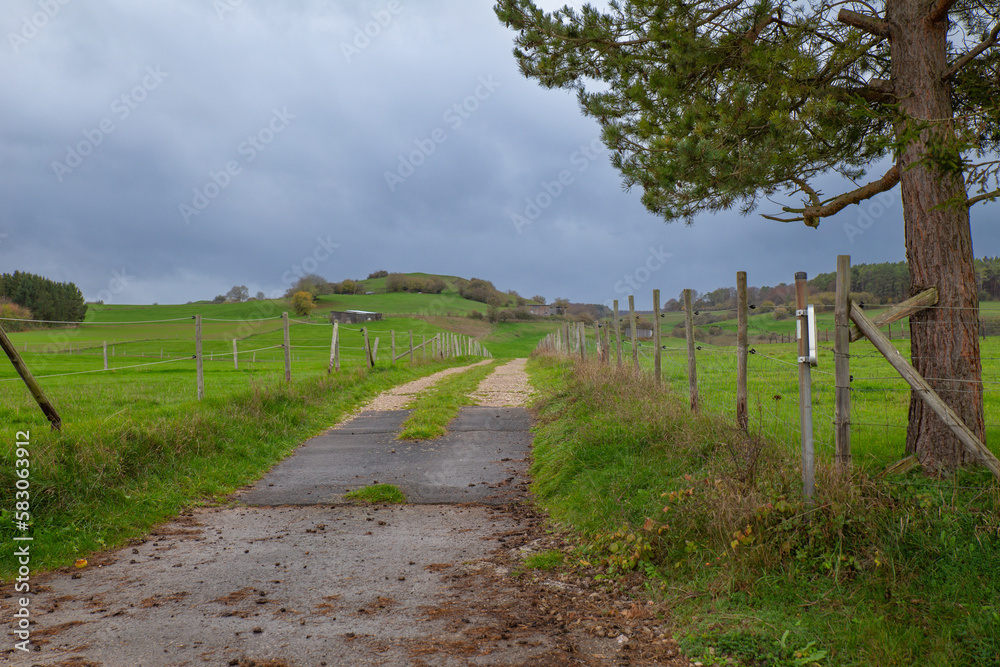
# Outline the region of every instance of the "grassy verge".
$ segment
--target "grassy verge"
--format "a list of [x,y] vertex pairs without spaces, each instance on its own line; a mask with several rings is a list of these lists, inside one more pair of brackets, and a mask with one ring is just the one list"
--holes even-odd
[[532,471],[537,500],[557,523],[579,535],[578,546],[565,565],[614,581],[641,579],[647,592],[669,616],[686,653],[704,664],[788,665],[947,665],[1000,664],[1000,514],[1000,488],[980,470],[964,470],[952,479],[936,480],[913,474],[878,481],[859,472],[845,480],[827,468],[819,468],[815,503],[803,504],[798,466],[784,446],[742,435],[716,415],[691,416],[684,397],[659,391],[646,379],[623,372],[541,358],[528,365],[536,387],[542,392]]
[[[335,375],[321,375],[288,384],[282,381],[251,382],[250,387],[219,398],[190,402],[157,412],[119,413],[78,419],[56,434],[40,428],[30,428],[30,502],[33,569],[42,570],[65,565],[92,552],[121,545],[145,533],[153,525],[176,514],[182,507],[219,498],[256,479],[308,437],[322,431],[363,402],[392,386],[455,365],[441,363],[411,368],[358,370]],[[14,501],[0,505],[0,579],[10,579],[18,561],[13,557]],[[8,446],[0,448],[0,485],[6,498],[12,498],[16,483],[14,429],[4,436]]]
[[418,395],[413,404],[413,412],[403,424],[397,439],[406,440],[418,440],[439,438],[446,433],[447,426],[455,417],[462,406],[472,405],[473,401],[467,395],[477,388],[479,383],[494,369],[495,361],[444,378],[428,391]]

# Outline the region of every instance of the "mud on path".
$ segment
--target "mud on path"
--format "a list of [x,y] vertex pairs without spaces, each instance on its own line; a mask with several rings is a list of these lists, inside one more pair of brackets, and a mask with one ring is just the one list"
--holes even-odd
[[[663,633],[653,609],[586,577],[552,577],[544,572],[522,573],[525,554],[566,546],[545,531],[543,520],[525,504],[526,446],[531,444],[522,407],[475,407],[478,433],[493,430],[506,434],[488,464],[512,472],[497,500],[377,507],[342,504],[333,493],[311,504],[247,505],[238,499],[268,488],[268,475],[229,506],[194,510],[158,527],[143,542],[97,556],[83,571],[71,568],[32,577],[32,653],[15,652],[9,633],[0,649],[0,663],[53,667],[195,665],[289,666],[320,665],[688,665]],[[456,478],[481,476],[484,459],[459,446],[446,480],[457,494]],[[10,629],[12,587],[0,588],[0,624]],[[390,458],[383,448],[399,447],[399,441],[373,439],[368,448]],[[326,455],[348,466],[353,456],[350,449],[330,450]],[[496,381],[510,386],[514,380],[501,374]],[[352,429],[350,421],[327,434]],[[488,395],[489,377],[480,390]],[[516,376],[517,364],[506,371]]]

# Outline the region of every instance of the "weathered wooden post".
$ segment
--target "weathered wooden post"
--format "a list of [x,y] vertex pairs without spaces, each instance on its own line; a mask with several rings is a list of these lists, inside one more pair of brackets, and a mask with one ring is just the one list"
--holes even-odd
[[291,362],[289,320],[287,311],[282,313],[283,323],[284,345],[285,375],[286,382],[290,382],[291,378]]
[[618,305],[618,301],[614,299],[613,304],[615,332],[617,355],[617,365],[622,367],[622,344],[620,320]]
[[815,466],[812,421],[811,363],[810,358],[810,324],[808,316],[808,296],[807,273],[798,271],[795,275],[796,303],[796,314],[799,322],[798,333],[799,390],[800,423],[801,433],[803,493],[807,501],[812,499],[815,486]]
[[421,338],[422,342],[421,346],[422,352],[422,361],[425,362],[427,361],[427,343],[426,334],[421,334]]
[[204,394],[204,380],[203,363],[202,340],[202,319],[201,315],[195,315],[196,357],[196,372],[197,394],[197,399],[202,401]]
[[233,345],[233,354],[234,370],[238,370],[238,354],[237,339],[234,338],[232,341]]
[[748,305],[747,274],[743,271],[737,271],[737,375],[736,412],[737,424],[740,429],[747,431],[749,422],[748,415],[747,369],[748,353]]
[[328,368],[328,375],[336,365],[336,370],[339,371],[339,342],[338,338],[339,332],[338,330],[339,324],[334,321],[331,342],[330,358]]
[[395,339],[394,330],[390,330],[391,349],[390,360],[392,365],[394,365],[396,358],[396,346]]
[[850,299],[851,265],[849,255],[839,255],[837,259],[837,270],[835,298],[835,330],[834,349],[835,371],[835,460],[837,467],[846,471],[851,465],[851,433],[850,422],[851,418],[850,357]]
[[[107,342],[103,340],[103,368],[105,371],[108,370],[108,351]],[[162,357],[162,350],[161,355]]]
[[602,362],[604,358],[601,337],[601,332],[599,322],[595,321],[594,323],[595,337],[595,350],[598,360]]
[[688,360],[689,390],[691,411],[698,413],[699,408],[699,401],[697,379],[693,317],[691,289],[684,289],[684,306],[686,313],[686,329]]
[[634,306],[634,295],[629,295],[630,331],[630,335],[632,347],[632,354],[634,370],[638,373],[640,369],[638,354],[637,327],[637,318]]
[[361,332],[364,337],[365,341],[365,363],[367,363],[369,369],[375,365],[372,359],[372,350],[371,346],[368,341],[368,327],[361,327]]
[[13,344],[0,325],[0,345],[11,361],[15,369],[23,380],[45,416],[50,422],[52,430],[61,430],[61,419],[56,410],[21,358]]
[[660,296],[660,289],[653,289],[653,333],[654,355],[654,376],[656,385],[660,386],[662,382],[661,373],[662,349],[661,351]]

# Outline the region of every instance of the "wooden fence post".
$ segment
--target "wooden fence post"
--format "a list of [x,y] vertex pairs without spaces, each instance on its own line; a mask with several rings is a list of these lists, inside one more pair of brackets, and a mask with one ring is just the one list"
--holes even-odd
[[601,338],[601,333],[599,324],[596,320],[594,323],[595,335],[595,350],[597,357],[597,359],[603,363],[604,356]]
[[834,349],[835,371],[835,461],[837,466],[845,471],[852,464],[851,443],[851,399],[850,376],[850,308],[851,264],[849,255],[839,255],[837,259],[837,268],[835,302],[835,328]]
[[[108,370],[108,363],[107,342],[103,340],[103,364],[104,370]],[[162,357],[162,352],[161,355]]]
[[806,500],[810,501],[814,495],[815,481],[815,469],[812,416],[811,365],[809,358],[809,324],[807,315],[808,299],[807,272],[796,272],[795,277],[796,299],[796,308],[798,312],[799,329],[798,336],[799,376],[799,399],[801,438],[803,492]]
[[427,343],[426,334],[421,334],[422,346],[421,345],[422,353],[422,361],[425,362],[427,361]]
[[605,323],[604,330],[603,360],[606,365],[610,365],[611,357],[611,349],[612,343],[610,321]]
[[974,456],[989,469],[996,478],[1000,479],[1000,460],[986,447],[953,410],[934,390],[927,382],[900,353],[858,306],[852,302],[850,306],[851,319],[879,351],[910,385],[914,391],[951,430],[962,443],[968,452]]
[[620,368],[623,362],[622,357],[622,345],[620,321],[618,305],[618,301],[614,300],[613,304],[615,332],[617,356],[617,364]]
[[394,366],[396,358],[396,346],[395,339],[394,330],[390,330],[391,348],[390,360],[392,365]]
[[196,355],[196,370],[197,396],[198,400],[202,400],[204,396],[204,380],[202,342],[202,320],[201,315],[195,315],[195,321]]
[[376,336],[374,342],[372,349],[372,367],[374,367],[377,361],[377,355],[379,343],[380,338]]
[[692,298],[690,289],[684,289],[684,306],[686,313],[686,333],[687,343],[690,407],[693,412],[697,413],[699,409],[699,404],[694,336],[693,319]]
[[747,431],[749,422],[748,413],[747,371],[748,351],[748,300],[747,277],[746,271],[737,271],[737,377],[736,412],[737,424],[740,429]]
[[654,355],[654,375],[656,386],[662,385],[661,369],[662,355],[661,345],[660,302],[660,289],[653,289],[653,333]]
[[284,344],[285,376],[286,382],[291,382],[291,361],[289,319],[287,311],[282,313],[283,322]]
[[630,323],[630,335],[632,347],[633,369],[638,373],[640,369],[638,354],[637,329],[637,318],[634,306],[634,295],[629,295],[628,299],[629,303]]
[[232,341],[233,345],[233,354],[234,370],[238,370],[238,356],[237,339],[234,338]]
[[61,419],[56,410],[19,355],[14,345],[0,325],[0,345],[8,357],[21,378],[23,380],[42,411],[50,422],[52,430],[61,431]]
[[339,329],[338,331],[339,324],[336,322],[333,323],[333,329],[331,341],[331,348],[328,369],[328,375],[336,365],[336,370],[339,371],[339,358],[338,351],[339,343],[338,339]]

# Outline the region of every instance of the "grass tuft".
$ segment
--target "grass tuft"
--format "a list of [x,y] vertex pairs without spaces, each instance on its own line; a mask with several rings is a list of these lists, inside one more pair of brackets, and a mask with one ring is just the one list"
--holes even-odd
[[375,504],[404,504],[407,500],[402,491],[394,485],[382,483],[371,485],[350,491],[343,495],[346,500],[355,500],[366,503]]
[[524,566],[527,568],[541,570],[553,570],[559,568],[563,563],[565,559],[565,554],[557,550],[548,550],[529,555],[524,560]]
[[444,378],[427,391],[419,395],[413,402],[413,411],[403,424],[397,439],[404,440],[420,440],[433,439],[443,436],[446,432],[448,424],[456,417],[461,407],[474,404],[469,394],[475,390],[483,379],[493,371],[496,362],[491,362]]

